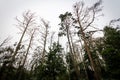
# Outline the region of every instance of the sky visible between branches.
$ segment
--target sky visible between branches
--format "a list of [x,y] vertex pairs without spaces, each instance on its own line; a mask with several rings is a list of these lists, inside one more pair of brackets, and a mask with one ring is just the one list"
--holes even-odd
[[[57,31],[58,29],[58,25],[60,22],[59,15],[62,14],[63,14],[68,11],[72,12],[73,7],[72,9],[74,3],[77,2],[81,1],[79,0],[0,0],[0,41],[4,39],[8,36],[10,36],[14,37],[15,40],[17,35],[18,35],[17,32],[19,32],[18,27],[17,29],[15,25],[13,25],[17,23],[15,19],[16,16],[22,16],[22,13],[27,10],[32,10],[30,11],[35,12],[38,17],[43,18],[48,21],[50,22],[51,30],[52,31]],[[120,0],[103,0],[103,4],[101,5],[105,6],[103,8],[102,14],[103,12],[104,16],[99,18],[98,22],[96,24],[97,27],[101,29],[108,24],[111,19],[115,19],[120,17]],[[89,6],[96,2],[98,0],[83,0],[86,4],[87,5]]]

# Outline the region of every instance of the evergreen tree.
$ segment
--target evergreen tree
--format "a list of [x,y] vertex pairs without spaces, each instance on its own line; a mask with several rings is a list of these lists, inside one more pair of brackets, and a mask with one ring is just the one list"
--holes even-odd
[[110,79],[111,78],[112,78],[116,80],[119,80],[120,70],[120,62],[119,64],[120,60],[120,49],[119,44],[120,46],[120,40],[119,42],[120,38],[120,29],[111,27],[105,27],[104,30],[104,45],[105,45],[104,49],[102,53],[102,55],[106,63],[106,68]]
[[38,71],[37,76],[37,80],[64,80],[65,76],[64,76],[66,73],[66,69],[62,56],[63,58],[62,51],[61,45],[60,45],[57,43],[53,43],[53,45],[51,49],[50,47],[48,54],[46,55],[46,59],[45,63],[42,64],[38,66],[37,70],[35,71]]

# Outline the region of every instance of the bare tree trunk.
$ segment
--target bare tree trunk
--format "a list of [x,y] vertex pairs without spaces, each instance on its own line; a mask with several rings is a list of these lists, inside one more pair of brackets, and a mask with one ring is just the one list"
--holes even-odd
[[19,41],[16,47],[13,55],[12,58],[11,65],[13,63],[16,55],[17,55],[18,51],[19,50],[24,36],[29,26],[30,23],[30,25],[34,24],[34,20],[33,17],[34,19],[34,14],[29,12],[30,11],[26,12],[27,13],[23,14],[23,19],[25,20],[21,21],[16,18],[19,24],[19,27],[23,27],[24,29]]
[[42,64],[44,61],[46,49],[46,46],[48,33],[49,24],[43,19],[40,20],[42,21],[44,28],[45,26],[45,31],[46,32],[42,33],[43,41],[44,39],[43,43],[43,47],[42,58]]
[[[86,67],[85,62],[83,59],[82,52],[83,46],[81,50],[80,49],[81,53],[80,51],[82,62],[83,60],[82,64],[83,62],[83,65],[85,72],[86,77],[87,75],[86,79],[89,80]],[[80,44],[82,47],[82,42],[80,40]]]
[[80,23],[79,16],[78,19],[78,23],[80,27],[80,29],[83,39],[85,45],[85,49],[87,52],[88,56],[90,60],[91,65],[94,71],[96,80],[100,80],[100,78],[97,72],[97,70],[95,66],[94,62],[92,58],[90,50],[87,44],[87,42],[85,38],[85,32],[84,34],[83,29]]
[[67,37],[69,45],[70,53],[70,55],[72,59],[75,71],[78,78],[79,80],[80,78],[80,73],[77,66],[75,57],[71,43],[70,38],[70,34],[69,36],[70,32],[69,34],[69,28],[67,26]]
[[[32,42],[34,37],[33,37],[35,32],[35,28],[30,38],[29,44],[27,50],[26,54],[25,55],[25,59],[24,57],[23,64],[19,67],[21,68],[17,68],[19,69],[18,72],[19,76],[18,74],[18,80],[21,80],[22,76],[22,75],[24,71],[23,71],[26,60],[29,52],[30,46],[31,48],[31,44]],[[19,73],[19,71],[20,71],[20,72]]]
[[47,34],[47,30],[46,28],[45,39],[44,37],[45,41],[44,39],[44,43],[43,47],[44,45],[43,49],[43,53],[42,57],[44,58],[45,54],[46,49],[45,51],[46,46]]
[[14,61],[14,59],[17,53],[20,48],[22,40],[28,27],[28,24],[27,24],[25,29],[24,30],[20,39],[18,43],[13,56],[12,57],[12,61]]
[[86,37],[84,31],[89,28],[94,21],[96,16],[96,12],[97,14],[99,9],[100,11],[101,7],[100,6],[102,2],[101,0],[98,1],[94,4],[92,4],[94,5],[88,8],[84,7],[84,2],[76,3],[74,6],[75,13],[76,19],[76,23],[78,24],[80,33],[85,46],[85,50],[87,51],[87,54],[89,58],[92,69],[93,68],[95,75],[94,75],[96,80],[100,80],[100,78],[97,72],[97,69],[96,69],[94,61],[93,61],[89,46],[87,42]]
[[24,61],[23,62],[22,66],[24,66],[26,60],[29,52],[30,46],[31,48],[31,44],[32,42],[34,37],[35,29],[34,30],[31,36],[27,50]]
[[[55,32],[52,33],[52,35],[51,35],[51,39],[50,39],[50,48],[51,48],[53,42],[53,37],[54,37]],[[58,42],[59,42],[59,38],[58,38]],[[60,37],[58,36],[58,37]]]

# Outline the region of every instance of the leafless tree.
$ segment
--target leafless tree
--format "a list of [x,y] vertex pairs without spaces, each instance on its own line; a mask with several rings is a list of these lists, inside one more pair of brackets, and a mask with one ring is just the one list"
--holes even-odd
[[95,76],[96,80],[100,80],[100,78],[97,72],[97,70],[95,66],[95,64],[92,58],[91,54],[90,49],[87,42],[86,35],[85,31],[91,27],[97,16],[97,13],[101,11],[102,9],[100,5],[101,5],[102,1],[100,0],[94,4],[90,7],[85,7],[84,2],[80,2],[76,3],[73,7],[74,9],[74,13],[75,17],[74,20],[77,25],[76,24],[76,28],[78,28],[79,32],[78,30],[78,34],[82,37],[83,42],[84,40],[85,49],[87,52],[91,65],[95,73]]
[[30,31],[31,35],[30,34],[30,39],[27,49],[24,60],[22,66],[24,66],[28,55],[29,54],[29,50],[32,44],[34,38],[34,34],[35,34],[36,29],[37,28],[33,29]]
[[34,29],[29,30],[30,34],[30,38],[27,49],[25,53],[25,56],[24,56],[22,64],[19,66],[18,71],[21,70],[20,74],[19,72],[18,80],[22,79],[21,78],[21,75],[23,71],[22,70],[25,66],[26,61],[27,63],[27,59],[30,49],[31,48],[34,37],[35,33],[37,29],[38,28],[34,28]]
[[39,31],[41,36],[41,39],[39,39],[40,43],[42,43],[43,50],[42,51],[42,61],[44,61],[44,59],[46,51],[47,38],[49,33],[49,30],[48,30],[50,26],[49,27],[49,22],[44,20],[45,19],[41,19],[41,23]]
[[16,17],[17,22],[18,20],[18,25],[17,25],[19,29],[20,29],[22,34],[19,40],[17,45],[16,46],[14,53],[12,57],[12,63],[14,60],[16,55],[17,55],[19,48],[20,50],[21,44],[25,34],[29,28],[33,27],[33,26],[35,23],[35,18],[34,13],[33,13],[29,11],[26,12],[24,12],[22,16],[22,20],[21,20]]

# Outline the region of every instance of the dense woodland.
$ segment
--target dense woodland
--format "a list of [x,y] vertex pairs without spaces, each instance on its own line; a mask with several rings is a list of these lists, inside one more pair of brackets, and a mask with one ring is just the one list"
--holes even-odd
[[[57,27],[59,27],[59,32],[57,32],[50,33],[49,31],[52,26],[50,28],[49,22],[44,19],[37,20],[36,15],[34,12],[30,11],[25,11],[20,18],[16,17],[17,22],[16,26],[20,29],[19,40],[13,44],[9,45],[10,38],[6,38],[5,40],[0,43],[0,80],[119,80],[120,72],[120,29],[119,25],[115,25],[116,23],[120,21],[120,19],[115,19],[110,21],[108,25],[103,26],[101,26],[105,28],[101,30],[96,26],[95,27],[95,22],[101,15],[102,10],[103,6],[101,5],[102,1],[100,0],[91,6],[87,6],[83,1],[77,2],[73,5],[73,12],[66,12],[59,15],[60,22]],[[66,45],[64,48],[60,42],[63,37],[66,37]],[[99,37],[99,34],[96,38],[92,35],[99,32],[103,32],[103,37]],[[56,35],[54,34],[56,33],[57,35],[56,40],[54,40]]]

